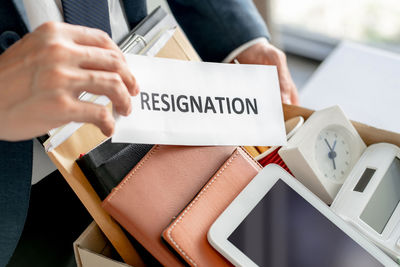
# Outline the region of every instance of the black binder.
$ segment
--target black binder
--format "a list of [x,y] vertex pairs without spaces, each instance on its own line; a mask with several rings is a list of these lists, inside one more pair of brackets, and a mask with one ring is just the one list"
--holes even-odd
[[85,155],[76,161],[78,165],[81,169],[94,189],[102,200],[106,198],[113,188],[117,186],[122,180],[136,165],[147,153],[154,145],[138,144],[112,143],[110,138],[107,141],[101,144]]

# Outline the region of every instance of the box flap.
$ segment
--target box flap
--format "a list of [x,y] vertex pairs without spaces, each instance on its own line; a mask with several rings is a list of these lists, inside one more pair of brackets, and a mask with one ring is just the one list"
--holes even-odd
[[95,222],[92,222],[74,243],[74,247],[77,246],[83,248],[85,248],[97,253],[102,253],[107,244],[106,240],[103,234],[100,229]]
[[[367,146],[377,143],[385,142],[389,143],[394,144],[400,147],[400,134],[380,129],[357,122],[351,121]],[[285,120],[289,119],[296,116],[302,116],[306,120],[314,111],[310,109],[292,105],[283,104],[283,108]]]
[[81,267],[129,267],[130,265],[125,264],[121,262],[116,261],[106,257],[106,256],[99,254],[83,248],[78,247],[78,252],[80,256],[81,263]]
[[112,267],[117,266],[131,266],[126,264],[113,260],[107,257],[109,253],[107,255],[103,255],[104,251],[106,251],[109,246],[105,236],[95,222],[92,222],[73,244],[74,251],[77,264],[78,267],[97,267],[108,266]]

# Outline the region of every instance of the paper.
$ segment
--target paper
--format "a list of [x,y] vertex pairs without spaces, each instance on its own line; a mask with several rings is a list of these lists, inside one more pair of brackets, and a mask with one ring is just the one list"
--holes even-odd
[[382,50],[348,42],[344,42],[324,61],[301,92],[300,98],[301,105],[308,108],[319,110],[334,105],[340,105],[348,117],[356,121],[361,122],[379,128],[395,132],[400,132],[400,125],[398,118],[400,111],[399,98],[400,100],[400,55]]
[[276,66],[242,65],[209,63],[182,61],[131,55],[126,55],[127,62],[139,85],[141,91],[139,95],[132,98],[133,112],[128,117],[118,116],[115,131],[112,142],[125,142],[155,144],[186,145],[246,145],[263,146],[286,145],[286,137],[277,71]]

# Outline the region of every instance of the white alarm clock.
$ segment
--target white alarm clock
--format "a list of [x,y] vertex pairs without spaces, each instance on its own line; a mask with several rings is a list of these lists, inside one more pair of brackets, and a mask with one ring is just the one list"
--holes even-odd
[[323,200],[326,204],[331,204],[333,200],[347,176],[365,149],[367,147],[356,130],[340,108],[337,106],[314,112],[292,138],[288,141],[288,145],[280,149],[279,154],[287,166],[296,178],[302,182],[306,187]]
[[394,145],[385,143],[381,143],[372,145],[366,149],[364,153],[349,175],[330,208],[338,215],[348,222],[395,259],[399,264],[400,254],[400,209],[399,205],[400,199],[400,148]]

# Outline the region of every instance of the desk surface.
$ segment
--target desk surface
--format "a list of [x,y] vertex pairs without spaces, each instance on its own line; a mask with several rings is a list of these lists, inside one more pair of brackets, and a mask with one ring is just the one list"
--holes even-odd
[[348,42],[344,42],[335,49],[332,53],[321,65],[309,81],[301,92],[300,97],[302,106],[313,109],[320,109],[337,104],[341,106],[349,118],[375,127],[396,132],[400,132],[400,122],[397,115],[400,114],[400,55],[382,50]]

